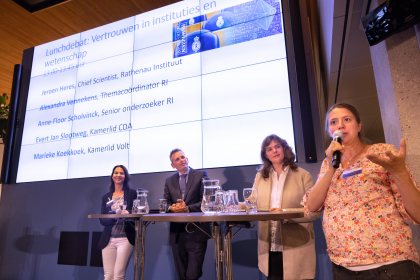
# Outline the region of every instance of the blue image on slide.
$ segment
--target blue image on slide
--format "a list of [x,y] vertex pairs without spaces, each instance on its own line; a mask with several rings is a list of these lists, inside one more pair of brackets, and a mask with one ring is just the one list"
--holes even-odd
[[205,15],[201,15],[189,19],[183,20],[173,25],[173,41],[181,40],[184,35],[184,31],[188,26],[192,26],[199,23],[204,22],[207,18],[207,16]]
[[216,35],[211,32],[207,30],[199,30],[188,34],[186,38],[183,38],[177,42],[176,46],[174,50],[174,58],[179,57],[196,53],[220,47],[219,39]]
[[235,6],[226,8],[210,14],[181,21],[173,25],[174,58],[213,49],[241,43],[278,34],[283,32],[280,8],[280,4],[278,0],[254,0]]
[[223,12],[223,11],[219,13],[214,15],[208,20],[203,24],[202,28],[206,30],[213,31],[214,31],[230,27],[236,24],[235,18],[235,14],[231,12]]

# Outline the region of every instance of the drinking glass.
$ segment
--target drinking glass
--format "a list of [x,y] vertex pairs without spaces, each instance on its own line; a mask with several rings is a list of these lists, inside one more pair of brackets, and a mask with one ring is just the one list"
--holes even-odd
[[252,193],[252,188],[244,188],[243,191],[243,197],[245,202],[249,201],[250,198]]
[[159,199],[159,213],[166,213],[167,207],[167,200],[165,199]]
[[227,193],[228,193],[227,195],[226,208],[227,212],[238,212],[239,210],[239,209],[238,190],[228,190]]
[[257,206],[256,201],[257,197],[256,194],[256,190],[254,190],[251,188],[244,188],[243,191],[243,196],[247,212],[250,213],[256,213],[257,211]]
[[120,210],[123,211],[121,210],[126,210],[127,208],[127,201],[123,201],[120,205]]
[[216,212],[219,213],[224,212],[225,210],[225,192],[222,190],[220,189],[215,192],[215,200]]

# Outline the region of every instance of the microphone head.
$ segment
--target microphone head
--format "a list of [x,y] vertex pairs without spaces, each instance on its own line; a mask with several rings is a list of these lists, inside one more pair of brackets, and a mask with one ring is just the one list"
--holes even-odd
[[342,132],[341,130],[338,130],[334,131],[333,135],[333,139],[342,138],[343,133]]
[[111,199],[111,201],[110,199],[107,203],[106,201],[106,206],[108,207],[112,206],[115,202],[115,201]]

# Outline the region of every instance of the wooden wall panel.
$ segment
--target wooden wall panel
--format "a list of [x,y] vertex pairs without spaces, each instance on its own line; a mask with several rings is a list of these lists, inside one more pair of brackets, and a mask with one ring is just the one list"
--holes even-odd
[[20,64],[23,50],[38,45],[80,32],[112,22],[161,7],[177,2],[176,0],[98,0],[73,0],[42,10],[32,13],[27,11],[11,0],[0,0],[0,94],[5,93],[10,94],[13,76],[13,69],[15,64]]

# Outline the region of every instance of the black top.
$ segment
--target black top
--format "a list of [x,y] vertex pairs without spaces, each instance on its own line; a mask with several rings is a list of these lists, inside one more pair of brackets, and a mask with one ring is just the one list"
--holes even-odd
[[[106,247],[110,239],[111,235],[112,228],[116,223],[118,219],[111,219],[101,218],[100,223],[105,227],[98,242],[98,246],[101,250]],[[135,229],[133,221],[124,220],[124,227],[127,239],[129,240],[130,244],[135,245]],[[124,191],[124,200],[127,201],[127,210],[131,210],[133,205],[133,201],[137,196],[137,192],[129,188],[128,191]],[[107,202],[112,199],[112,192],[107,192],[102,198],[101,214],[109,214],[110,206],[107,206]]]

